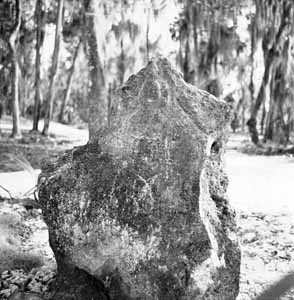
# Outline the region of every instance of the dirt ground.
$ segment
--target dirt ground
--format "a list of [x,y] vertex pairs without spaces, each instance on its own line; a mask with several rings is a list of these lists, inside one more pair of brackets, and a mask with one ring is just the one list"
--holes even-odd
[[[290,156],[264,156],[253,154],[245,154],[240,151],[248,141],[243,135],[232,135],[229,141],[225,158],[227,171],[230,181],[228,193],[232,205],[237,213],[238,230],[242,252],[242,258],[239,300],[246,300],[253,299],[265,289],[287,273],[294,270],[294,204],[292,184],[294,177],[294,158]],[[11,200],[6,192],[0,188],[0,260],[5,259],[5,253],[14,253],[13,257],[7,262],[7,267],[11,270],[4,272],[5,266],[0,264],[1,279],[0,290],[0,299],[6,299],[12,289],[17,288],[16,278],[30,278],[31,290],[45,291],[48,283],[54,275],[55,266],[52,252],[48,244],[48,233],[39,209],[30,207],[25,208],[15,200]],[[48,155],[53,156],[73,146],[85,143],[87,139],[87,131],[53,123],[52,128],[53,135],[47,140],[37,136],[32,138],[28,133],[30,121],[23,121],[26,132],[23,139],[16,142],[8,139],[9,119],[2,127],[2,136],[0,142],[0,185],[9,190],[14,198],[33,198],[32,191],[36,183],[42,158]],[[283,300],[294,299],[294,288],[279,299]],[[20,154],[22,158],[20,162],[15,159]],[[10,268],[21,268],[26,270],[17,271]],[[24,224],[22,230],[19,229],[20,224]],[[15,237],[12,241],[10,235]]]
[[[278,156],[271,156],[257,155],[253,153],[242,153],[243,149],[248,149],[248,138],[241,135],[231,135],[225,158],[227,171],[230,181],[228,192],[231,203],[237,213],[238,228],[242,253],[240,291],[238,300],[246,300],[253,299],[265,289],[288,273],[294,270],[294,200],[293,196],[294,162],[294,157],[290,155]],[[294,288],[280,298],[284,300],[294,299]]]

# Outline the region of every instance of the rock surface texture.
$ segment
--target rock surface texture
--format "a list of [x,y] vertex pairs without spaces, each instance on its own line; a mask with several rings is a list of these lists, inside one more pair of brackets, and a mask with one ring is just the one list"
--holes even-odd
[[49,228],[50,244],[55,254],[58,267],[58,277],[54,299],[168,300],[213,299],[236,299],[239,289],[240,252],[235,232],[234,214],[229,206],[226,195],[228,181],[222,166],[223,146],[230,117],[229,109],[226,104],[207,93],[186,83],[163,57],[152,61],[136,75],[130,77],[126,83],[118,89],[112,108],[109,126],[98,131],[95,137],[86,145],[67,152],[55,162],[45,165],[39,178],[39,196],[45,220]]

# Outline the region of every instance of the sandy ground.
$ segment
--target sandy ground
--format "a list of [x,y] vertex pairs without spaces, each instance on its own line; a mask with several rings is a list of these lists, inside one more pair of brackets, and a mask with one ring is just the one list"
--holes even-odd
[[[0,185],[4,187],[8,190],[13,198],[22,198],[24,194],[28,192],[32,189],[33,189],[37,182],[37,178],[39,173],[40,173],[40,170],[35,170],[35,176],[32,176],[32,174],[25,171],[12,172],[0,173]],[[0,188],[0,196],[3,197],[9,197],[8,193],[4,190]],[[32,198],[32,194],[28,197]]]
[[[76,127],[64,125],[56,122],[51,121],[50,124],[49,130],[49,134],[53,134],[56,138],[61,140],[62,139],[70,140],[71,141],[73,146],[74,146],[87,143],[88,137],[88,131],[84,129],[74,128]],[[3,132],[11,132],[11,118],[8,116],[4,116],[0,121],[0,127]],[[32,122],[31,120],[23,119],[22,117],[21,122],[21,129],[27,131],[31,130],[32,128]],[[43,120],[40,120],[39,125],[39,126],[40,131],[43,127]]]
[[294,199],[292,189],[294,182],[294,158],[285,156],[260,156],[243,154],[236,151],[228,151],[226,155],[226,167],[230,182],[228,193],[232,204],[237,210],[252,212],[275,213],[280,213],[285,212],[290,214],[294,214]]
[[[12,172],[0,173],[0,185],[4,187],[11,192],[13,197],[19,197],[23,195],[35,186],[37,181],[37,178],[41,170],[35,170],[35,174],[26,171]],[[88,131],[85,129],[81,129],[69,126],[54,122],[50,122],[50,129],[49,133],[54,136],[54,141],[60,141],[65,140],[69,142],[69,146],[72,147],[82,145],[87,143],[88,137]],[[11,118],[6,116],[1,119],[0,126],[2,132],[6,133],[11,132]],[[21,127],[23,131],[27,131],[31,130],[32,126],[32,120],[21,119]],[[0,188],[0,196],[4,197],[8,197],[7,192]],[[39,126],[41,130],[43,126],[43,120],[41,120]]]
[[[241,271],[239,300],[251,300],[272,284],[290,272],[294,271],[294,203],[293,190],[294,168],[294,156],[272,156],[250,155],[234,150],[248,141],[244,136],[232,135],[228,143],[228,149],[225,156],[226,170],[230,180],[228,194],[231,204],[237,212],[237,221],[239,228],[239,234],[242,253]],[[288,300],[294,299],[294,288],[278,299]]]

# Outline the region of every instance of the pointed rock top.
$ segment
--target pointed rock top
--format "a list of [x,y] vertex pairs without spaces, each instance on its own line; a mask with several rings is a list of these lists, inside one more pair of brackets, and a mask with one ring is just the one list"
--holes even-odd
[[[154,123],[153,119],[154,115],[164,115],[170,119],[172,118],[176,122],[180,121],[183,116],[188,117],[200,131],[206,134],[210,134],[219,135],[226,127],[230,118],[230,110],[228,105],[223,101],[218,99],[207,92],[185,82],[181,75],[175,70],[167,59],[161,56],[151,60],[146,67],[140,70],[137,74],[130,76],[128,80],[118,89],[112,105],[111,123],[115,124],[121,116],[137,114],[145,116],[139,120]],[[121,128],[121,123],[117,125]]]

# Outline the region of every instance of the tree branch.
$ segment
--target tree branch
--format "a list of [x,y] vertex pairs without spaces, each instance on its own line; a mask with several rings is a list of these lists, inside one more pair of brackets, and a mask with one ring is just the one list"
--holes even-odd
[[11,194],[10,191],[5,188],[1,185],[0,184],[0,188],[4,190],[9,196],[11,199],[14,199]]

